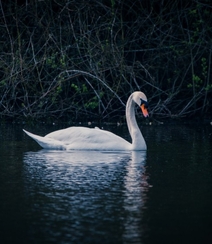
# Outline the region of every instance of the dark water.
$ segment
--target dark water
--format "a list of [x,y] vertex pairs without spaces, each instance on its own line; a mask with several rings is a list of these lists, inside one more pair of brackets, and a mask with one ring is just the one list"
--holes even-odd
[[[143,131],[148,147],[147,152],[83,152],[49,151],[40,149],[38,145],[21,132],[22,126],[6,125],[0,125],[0,243],[29,243],[139,243],[212,243],[212,126],[144,126]],[[24,127],[36,133],[43,135],[56,128],[40,128]],[[128,139],[128,131],[125,126],[110,129]]]

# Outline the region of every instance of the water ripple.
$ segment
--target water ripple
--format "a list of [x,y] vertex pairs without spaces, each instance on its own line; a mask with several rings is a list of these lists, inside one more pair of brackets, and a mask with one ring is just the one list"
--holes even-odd
[[100,243],[140,243],[142,236],[142,228],[141,224],[142,214],[142,208],[144,208],[146,199],[146,192],[148,189],[147,177],[145,175],[145,166],[146,152],[134,152],[130,153],[83,151],[54,151],[42,150],[38,152],[27,152],[24,156],[24,178],[26,187],[25,191],[29,207],[26,211],[28,211],[28,222],[32,223],[30,227],[30,235],[32,240],[36,236],[37,240],[42,240],[51,241],[59,243],[68,243],[72,242],[83,243]]

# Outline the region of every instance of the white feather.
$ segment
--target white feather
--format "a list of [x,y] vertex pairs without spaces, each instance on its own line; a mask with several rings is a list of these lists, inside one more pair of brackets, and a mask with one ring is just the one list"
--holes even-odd
[[43,137],[33,134],[25,130],[24,131],[27,135],[34,139],[40,146],[46,149],[74,150],[106,150],[110,151],[131,150],[146,150],[146,144],[142,135],[138,127],[136,122],[135,117],[134,107],[136,103],[140,106],[140,99],[146,100],[146,96],[141,92],[134,92],[129,98],[127,102],[126,109],[126,117],[129,130],[130,134],[132,138],[132,143],[131,143],[120,137],[108,131],[99,129],[98,127],[93,128],[79,127],[71,127],[64,129],[55,131],[50,133]]

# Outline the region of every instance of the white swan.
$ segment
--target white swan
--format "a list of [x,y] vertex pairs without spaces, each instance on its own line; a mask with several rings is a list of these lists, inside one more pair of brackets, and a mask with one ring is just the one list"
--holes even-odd
[[146,150],[146,144],[141,132],[137,124],[135,117],[135,110],[134,108],[136,103],[140,107],[143,113],[144,117],[148,117],[147,105],[147,99],[145,94],[139,91],[135,91],[137,92],[132,93],[128,99],[126,106],[126,118],[129,131],[132,139],[132,143],[130,143],[124,139],[108,131],[102,130],[98,128],[74,127],[70,127],[66,129],[58,130],[48,134],[43,137],[33,134],[25,130],[23,130],[26,134],[32,138],[42,147],[46,149],[76,150],[106,150],[111,151],[132,150]]

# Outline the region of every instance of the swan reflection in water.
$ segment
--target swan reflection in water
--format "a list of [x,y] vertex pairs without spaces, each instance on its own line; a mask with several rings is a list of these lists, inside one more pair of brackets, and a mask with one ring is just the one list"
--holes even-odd
[[31,233],[37,236],[41,235],[46,240],[55,238],[55,241],[63,239],[63,241],[75,241],[85,243],[90,240],[102,239],[102,243],[109,243],[108,235],[113,239],[115,243],[132,241],[136,243],[141,241],[142,237],[142,212],[145,206],[146,196],[148,185],[145,169],[146,151],[119,152],[81,151],[58,151],[42,150],[37,152],[27,152],[24,156],[24,176],[28,201],[32,204],[28,210],[33,224]]

